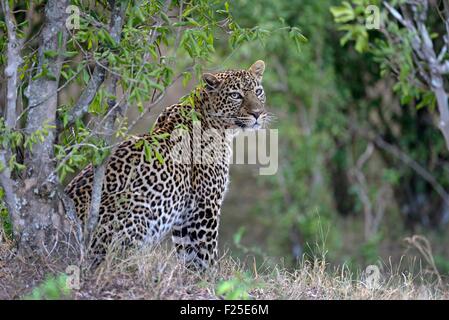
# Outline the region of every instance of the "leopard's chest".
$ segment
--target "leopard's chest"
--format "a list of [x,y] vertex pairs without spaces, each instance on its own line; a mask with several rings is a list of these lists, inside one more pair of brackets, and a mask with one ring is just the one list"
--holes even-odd
[[[147,221],[148,231],[145,237],[145,243],[153,243],[158,241],[162,238],[176,225],[182,225],[190,216],[197,206],[202,205],[216,207],[220,207],[223,201],[229,180],[229,163],[230,153],[223,158],[210,162],[202,162],[190,164],[177,164],[169,158],[163,165],[146,170],[137,170],[145,176],[139,176],[133,184],[137,192],[144,192],[144,196],[151,214]],[[143,180],[144,189],[140,184],[139,180]]]

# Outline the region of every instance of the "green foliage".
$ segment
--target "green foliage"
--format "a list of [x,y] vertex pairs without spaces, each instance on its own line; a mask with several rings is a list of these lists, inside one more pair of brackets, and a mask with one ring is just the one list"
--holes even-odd
[[162,165],[164,163],[164,159],[159,150],[160,146],[160,142],[170,137],[170,133],[163,133],[157,134],[152,131],[150,133],[150,141],[147,139],[139,139],[135,144],[135,148],[142,150],[143,148],[144,153],[145,161],[151,162],[154,156]]
[[[38,129],[30,134],[26,135],[23,131],[17,130],[12,130],[6,126],[5,122],[3,117],[0,117],[0,147],[4,150],[10,150],[14,151],[18,149],[24,149],[32,151],[33,145],[43,142],[45,138],[49,134],[49,130],[55,127],[55,126],[45,123],[41,129]],[[21,171],[25,169],[25,165],[17,161],[17,155],[13,153],[10,157],[7,164],[5,163],[0,163],[0,172],[7,166],[13,173]]]
[[4,202],[4,191],[0,186],[0,233],[1,233],[7,237],[8,239],[12,239],[13,234],[12,231],[12,226],[10,218],[8,214],[8,211]]
[[[182,3],[182,11],[178,1],[173,1],[170,8],[164,8],[165,1],[152,1],[143,3],[136,1],[127,1],[126,16],[120,44],[116,43],[108,31],[109,10],[99,3],[93,6],[81,1],[73,1],[83,13],[80,22],[80,26],[68,40],[61,72],[65,87],[75,81],[83,90],[91,79],[91,72],[88,67],[93,62],[107,65],[108,70],[119,76],[119,85],[125,97],[120,101],[115,97],[108,95],[105,86],[100,87],[88,109],[90,115],[100,119],[108,113],[108,101],[115,98],[120,105],[126,99],[126,105],[137,108],[140,113],[146,113],[157,99],[177,78],[182,76],[185,86],[194,76],[199,80],[203,68],[215,53],[216,39],[222,35],[228,39],[232,47],[236,48],[246,42],[261,40],[277,30],[263,30],[257,26],[249,28],[240,27],[233,17],[231,4],[215,0],[201,0]],[[75,101],[58,109],[60,119],[64,129],[55,148],[58,162],[57,170],[61,180],[91,162],[97,165],[107,156],[110,150],[99,135],[93,134],[93,127],[79,119],[72,125],[68,127],[69,115]],[[154,155],[160,162],[164,161],[157,148],[159,141],[157,137],[150,142],[144,146],[146,160],[150,160]],[[305,40],[298,28],[290,28],[290,36],[298,45]],[[131,129],[119,125],[116,136],[125,139]],[[33,59],[25,56],[24,72],[29,72]],[[185,98],[185,102],[194,105],[194,94]],[[176,14],[175,18],[167,16],[167,9],[173,9]],[[160,22],[156,27],[148,21],[148,17]],[[57,53],[52,51],[44,53],[51,58]],[[127,124],[127,118],[119,118],[118,122]],[[44,68],[39,76],[48,76]],[[190,116],[195,120],[197,114],[193,111]],[[160,47],[168,48],[163,54]]]
[[[334,64],[334,43],[339,44],[329,29],[329,7],[334,1],[300,1],[296,2],[280,1],[262,1],[255,3],[247,1],[239,1],[235,6],[235,19],[245,21],[246,25],[256,25],[264,29],[287,29],[289,33],[272,33],[266,43],[249,43],[241,47],[241,53],[234,57],[236,63],[249,55],[251,60],[263,58],[267,63],[267,69],[264,75],[264,86],[268,98],[269,110],[281,118],[273,127],[279,130],[280,143],[279,150],[280,167],[276,176],[260,178],[262,184],[271,189],[268,208],[265,198],[255,210],[256,219],[272,232],[267,233],[268,254],[286,257],[285,261],[292,265],[304,254],[311,257],[315,254],[317,243],[320,251],[331,251],[333,257],[341,245],[339,231],[334,226],[334,211],[325,169],[327,165],[326,159],[338,149],[334,143],[334,136],[344,140],[347,135],[345,128],[347,120],[344,114],[345,103],[344,89],[338,81]],[[298,43],[292,37],[298,29],[289,27],[293,25],[300,25],[302,33],[308,42],[301,41],[301,51],[298,53]],[[317,173],[324,176],[317,180]]]
[[67,279],[68,279],[66,274],[61,274],[57,276],[49,276],[40,284],[33,289],[31,293],[24,296],[23,299],[26,300],[55,300],[66,299],[70,298],[71,290],[67,285]]
[[[351,3],[344,1],[338,6],[331,7],[330,10],[333,15],[335,22],[339,25],[338,29],[346,32],[340,39],[341,45],[345,45],[351,41],[355,41],[355,49],[360,53],[368,53],[372,55],[374,60],[379,64],[381,76],[385,76],[392,73],[396,76],[397,81],[392,89],[400,95],[401,100],[401,104],[405,105],[417,100],[416,109],[427,107],[434,109],[436,103],[434,95],[430,90],[425,88],[420,82],[413,60],[412,42],[415,35],[406,28],[401,27],[394,19],[389,17],[386,11],[381,12],[383,34],[388,36],[379,37],[379,32],[376,30],[370,30],[366,26],[367,17],[370,13],[366,11],[367,5],[377,5],[380,9],[380,3],[377,1],[359,0],[352,0]],[[444,32],[442,28],[442,24],[438,22],[429,22],[426,27],[431,31],[440,29]],[[390,5],[397,6],[401,3],[397,1],[390,1]],[[392,41],[393,37],[402,41]],[[428,20],[433,21],[430,17]]]
[[[124,24],[119,44],[109,32],[111,9],[105,2],[93,2],[76,0],[71,2],[82,11],[79,28],[71,30],[64,51],[50,50],[43,52],[44,60],[61,55],[63,59],[61,70],[60,89],[73,86],[78,87],[80,91],[91,90],[88,86],[92,80],[93,68],[105,68],[107,72],[118,76],[118,85],[122,98],[109,94],[106,81],[95,93],[95,97],[88,107],[89,122],[76,118],[74,123],[70,123],[70,116],[77,99],[71,99],[58,108],[58,116],[61,124],[55,149],[55,157],[57,161],[57,172],[61,181],[89,163],[100,164],[108,155],[112,146],[107,146],[101,128],[105,117],[110,111],[110,101],[116,101],[114,108],[122,108],[125,104],[131,108],[136,108],[142,114],[149,110],[176,79],[182,76],[185,84],[193,78],[200,79],[203,69],[216,55],[217,39],[228,41],[232,48],[236,49],[245,43],[253,41],[263,41],[272,34],[284,31],[278,28],[242,27],[235,20],[232,11],[233,4],[216,0],[201,0],[188,2],[172,1],[169,8],[166,1],[148,1],[144,2],[127,0],[121,2],[126,8]],[[54,127],[47,124],[32,134],[25,135],[21,130],[8,131],[1,119],[0,124],[0,142],[5,149],[26,149],[32,151],[33,145],[42,141]],[[30,79],[35,80],[41,78],[56,80],[46,62],[36,73],[37,50],[24,50],[23,62],[19,70],[19,78],[23,87],[27,87]],[[116,138],[128,139],[130,130],[126,115],[118,115],[116,123]],[[159,141],[157,137],[144,147],[147,160],[152,156],[156,157],[160,163],[164,161],[157,148]],[[285,29],[285,33],[298,45],[306,40],[297,27],[293,26]],[[26,168],[18,157],[12,156],[8,164],[13,172],[18,172]],[[18,32],[20,37],[33,37],[25,33],[27,20],[20,17]],[[0,48],[4,52],[6,39],[2,33]],[[193,95],[185,99],[193,106]],[[193,112],[190,115],[194,121],[198,117],[197,113]],[[26,96],[22,93],[19,97],[26,104]],[[62,44],[62,34],[58,34],[60,48]],[[172,16],[168,17],[168,12],[175,12]],[[6,30],[3,21],[0,28]]]
[[[447,150],[441,136],[438,132],[438,126],[431,119],[436,111],[436,98],[429,85],[423,78],[423,74],[427,73],[427,67],[425,62],[421,64],[420,59],[421,54],[417,54],[413,48],[413,43],[416,39],[417,35],[401,24],[389,13],[385,6],[381,7],[382,33],[375,30],[370,30],[362,23],[366,16],[363,8],[367,5],[366,1],[354,1],[348,2],[341,2],[340,6],[330,8],[335,20],[342,30],[349,30],[353,28],[362,28],[366,45],[358,52],[363,52],[365,60],[374,62],[377,67],[374,76],[393,81],[392,88],[394,95],[398,97],[401,110],[388,110],[384,108],[377,108],[381,125],[371,123],[375,131],[391,144],[410,157],[434,175],[436,181],[445,189],[449,188],[447,173],[443,166],[433,166],[434,161],[440,161],[445,162]],[[429,216],[437,220],[442,211],[434,192],[427,182],[418,177],[407,168],[400,166],[383,170],[383,179],[395,188],[395,194],[401,206],[412,208],[413,213],[407,212],[413,222],[427,220]],[[425,27],[431,36],[436,52],[440,44],[440,36],[446,32],[441,21],[441,13],[436,6],[429,6],[428,15]],[[405,15],[405,10],[411,3],[396,1],[389,1],[389,5]],[[357,50],[358,35],[348,32],[341,37],[342,45],[355,40]],[[425,208],[419,208],[414,199],[431,203],[433,208],[424,213]],[[382,156],[390,164],[395,161],[391,159],[391,154]],[[442,64],[447,59],[446,55],[441,55]]]
[[0,66],[3,66],[6,62],[6,55],[2,53],[6,50],[7,43],[7,36],[6,38],[7,32],[6,25],[4,21],[2,20],[0,20],[0,51],[2,54],[0,56]]
[[32,151],[33,145],[44,142],[46,136],[48,136],[50,128],[51,129],[57,128],[55,127],[57,126],[47,124],[44,124],[42,129],[38,129],[26,137],[24,141],[24,147],[29,150]]
[[330,9],[335,21],[340,24],[338,30],[344,31],[346,32],[340,41],[341,45],[344,45],[350,41],[355,41],[355,48],[360,54],[368,50],[369,36],[366,24],[368,17],[371,13],[366,8],[371,5],[380,6],[380,1],[364,0],[353,0],[352,4],[344,0],[340,6],[332,6]]
[[[234,53],[229,64],[233,65],[244,59],[264,59],[268,65],[263,79],[269,110],[280,118],[272,127],[279,129],[279,170],[275,176],[262,177],[258,179],[259,186],[268,193],[252,211],[251,223],[245,228],[245,242],[251,245],[252,225],[262,224],[268,230],[263,239],[255,239],[265,255],[286,257],[285,262],[292,267],[300,257],[311,258],[324,252],[332,263],[354,260],[354,266],[376,261],[388,241],[397,241],[411,219],[415,224],[422,212],[405,213],[401,210],[416,206],[413,199],[424,197],[433,209],[427,215],[437,214],[440,209],[434,190],[407,165],[388,151],[375,147],[374,154],[362,169],[367,181],[367,193],[375,211],[379,202],[386,201],[385,216],[370,241],[364,241],[364,204],[361,200],[360,186],[350,174],[367,145],[367,136],[358,134],[353,128],[359,128],[364,133],[378,135],[429,170],[444,188],[449,187],[447,173],[442,164],[446,162],[444,143],[436,128],[428,125],[431,121],[427,110],[435,107],[435,99],[432,93],[417,86],[411,53],[409,35],[401,29],[403,41],[397,43],[401,48],[391,47],[379,31],[367,29],[367,23],[372,13],[367,8],[369,4],[380,6],[380,2],[360,0],[352,1],[262,1],[254,2],[243,0],[234,3],[230,11],[243,28],[256,25],[261,29],[272,30],[299,24],[308,42],[302,45],[300,54],[291,38],[282,33],[271,33],[268,41],[249,42],[242,44],[238,52]],[[384,77],[391,75],[391,63],[398,61],[401,65],[398,83],[392,87]],[[416,107],[419,111],[396,107],[392,109],[397,94],[404,106]],[[372,97],[370,93],[381,85],[386,86],[377,97]],[[394,28],[381,10],[381,21],[387,21],[386,28]],[[381,189],[387,184],[393,191],[382,194]],[[241,240],[243,233],[237,232],[234,236]],[[239,240],[235,246],[245,252]]]
[[371,264],[376,263],[379,259],[380,254],[379,252],[379,248],[382,238],[383,240],[383,235],[379,233],[367,241],[361,244],[360,249],[359,247],[360,254],[366,264]]
[[63,181],[67,174],[74,173],[76,169],[80,169],[90,162],[96,165],[101,164],[106,157],[110,154],[111,147],[106,145],[105,141],[91,135],[91,131],[87,128],[80,121],[76,121],[74,129],[68,134],[64,134],[60,137],[64,145],[55,145],[55,153],[58,164],[56,169],[59,175],[61,181]]
[[233,277],[227,280],[223,280],[218,283],[216,287],[215,293],[219,296],[224,296],[225,299],[230,300],[247,300],[251,298],[250,291],[260,286],[260,285],[256,283],[253,277],[247,273],[243,273],[237,272]]
[[437,268],[441,273],[446,275],[449,274],[449,259],[446,257],[442,255],[436,255],[435,257],[434,255],[435,264]]

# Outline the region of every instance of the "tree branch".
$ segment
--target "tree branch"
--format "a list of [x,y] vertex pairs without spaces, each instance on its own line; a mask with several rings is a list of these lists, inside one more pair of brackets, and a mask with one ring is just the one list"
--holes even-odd
[[[75,121],[83,116],[88,110],[89,106],[95,97],[96,93],[104,81],[105,75],[105,69],[97,64],[90,79],[85,90],[84,90],[68,116],[68,120],[67,125],[72,125]],[[58,123],[58,127],[62,125],[61,123]],[[107,64],[106,60],[104,63]]]
[[[16,29],[17,28],[7,0],[1,0],[1,6],[4,14],[8,40],[7,47],[7,63],[5,69],[5,76],[7,80],[6,91],[6,99],[5,124],[8,129],[14,130],[17,116],[18,69],[22,61],[20,51],[24,41],[17,38]],[[17,228],[21,222],[18,206],[18,202],[16,193],[14,189],[14,184],[9,167],[9,162],[12,152],[9,148],[6,150],[0,150],[0,183],[5,193],[5,203],[8,209],[9,214],[13,223],[13,228]]]
[[[102,192],[107,163],[107,158],[101,164],[93,168],[94,174],[89,212],[84,232],[84,238],[88,247],[89,247],[92,235],[98,223]],[[110,73],[110,82],[107,90],[110,97],[108,100],[108,110],[105,121],[101,122],[104,126],[104,137],[107,145],[111,144],[114,131],[114,124],[118,113],[114,110],[117,104],[116,101],[116,89],[118,78],[118,76]],[[110,22],[110,34],[116,43],[120,43],[121,35],[127,6],[127,2],[113,1]]]
[[[407,2],[402,7],[402,15],[386,1],[383,3],[392,16],[409,31],[412,36],[411,44],[414,52],[413,58],[415,64],[419,67],[420,71],[427,70],[428,74],[424,76],[428,86],[434,94],[436,98],[440,117],[438,126],[445,140],[447,149],[449,150],[449,96],[444,87],[444,80],[443,75],[449,72],[449,62],[441,63],[435,52],[432,40],[426,26],[428,10],[428,5],[427,0],[416,0]],[[445,1],[445,11],[449,11],[449,4]],[[412,13],[411,15],[407,7],[410,7]],[[446,26],[449,26],[449,22],[445,20]],[[421,66],[425,63],[425,67]]]
[[[87,86],[74,106],[69,114],[67,124],[69,125],[73,124],[75,120],[87,113],[89,106],[93,100],[99,88],[104,83],[106,71],[108,64],[107,60],[97,61],[97,64]],[[151,34],[147,46],[153,44],[156,40],[159,34],[157,30],[163,23],[163,19],[157,17],[153,32]],[[118,25],[109,24],[109,30],[108,30],[113,39],[119,39],[120,34],[117,34],[118,28],[117,30]],[[162,10],[165,14],[167,12],[171,4],[171,0],[166,1]],[[144,61],[150,57],[150,53],[148,51],[144,56]],[[126,110],[120,110],[123,115]]]
[[5,75],[7,79],[6,98],[7,99],[5,116],[6,122],[6,126],[11,129],[15,129],[15,123],[17,116],[17,104],[16,106],[18,86],[17,84],[18,74],[18,69],[23,60],[20,55],[20,51],[23,44],[23,39],[18,39],[17,37],[15,20],[11,12],[9,5],[9,1],[3,0],[1,2],[2,9],[4,13],[7,30],[8,43],[7,46],[7,64],[5,68]]
[[363,205],[364,221],[364,231],[365,239],[368,240],[372,235],[373,206],[372,202],[369,196],[368,187],[365,176],[363,173],[363,166],[369,159],[372,156],[374,149],[373,143],[369,142],[366,149],[362,154],[356,162],[356,165],[350,171],[352,177],[355,183],[358,184],[358,191],[359,197]]
[[363,130],[354,126],[351,126],[351,129],[355,130],[360,136],[364,137],[373,142],[376,147],[386,151],[416,172],[419,176],[431,185],[431,186],[446,204],[449,206],[449,194],[430,172],[407,154],[395,146],[385,141],[380,135],[376,135],[373,133],[366,132],[366,130]]

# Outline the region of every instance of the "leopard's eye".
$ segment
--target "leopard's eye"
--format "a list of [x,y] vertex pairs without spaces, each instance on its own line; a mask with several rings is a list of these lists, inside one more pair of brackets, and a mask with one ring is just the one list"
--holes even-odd
[[241,100],[243,98],[241,94],[238,92],[231,92],[230,95],[231,98],[237,100]]
[[258,96],[262,95],[263,91],[263,89],[262,88],[258,88],[255,92],[257,96]]

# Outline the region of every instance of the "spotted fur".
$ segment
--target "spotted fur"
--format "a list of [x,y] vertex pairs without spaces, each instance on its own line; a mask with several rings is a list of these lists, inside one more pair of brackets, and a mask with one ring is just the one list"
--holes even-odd
[[[194,107],[178,104],[167,107],[157,120],[152,133],[132,138],[121,143],[113,152],[108,161],[102,193],[98,224],[94,232],[90,247],[91,253],[101,258],[115,241],[123,247],[155,244],[170,232],[179,257],[188,265],[200,268],[206,268],[215,262],[217,254],[217,246],[220,211],[227,188],[232,139],[238,132],[248,129],[258,129],[266,124],[270,116],[265,110],[265,95],[261,83],[265,64],[259,60],[247,70],[231,70],[214,74],[203,74],[204,86],[196,97]],[[89,165],[74,178],[66,188],[66,193],[74,200],[78,217],[84,222],[89,212],[93,178],[93,167]],[[189,163],[180,163],[173,154],[174,146],[182,146],[181,150],[190,150],[188,146],[191,142],[199,148],[188,153]],[[163,160],[153,157],[149,159],[145,154],[143,144],[144,139],[157,149]],[[174,138],[174,132],[182,127],[188,134],[187,146]],[[191,116],[194,109],[199,119],[201,135],[194,135],[196,128]],[[170,136],[161,139],[154,145],[154,136]]]

